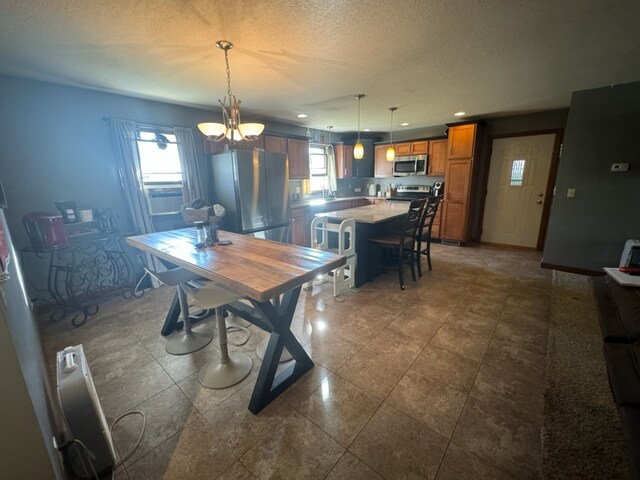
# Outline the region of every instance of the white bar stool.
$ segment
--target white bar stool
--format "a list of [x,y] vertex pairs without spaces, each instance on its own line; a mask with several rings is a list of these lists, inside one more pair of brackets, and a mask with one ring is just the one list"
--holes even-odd
[[203,348],[209,344],[213,338],[213,332],[209,330],[192,331],[187,296],[182,285],[188,282],[202,277],[183,268],[177,268],[160,272],[156,272],[146,268],[145,269],[148,273],[162,283],[171,286],[176,286],[180,309],[184,325],[184,329],[180,332],[173,334],[167,341],[165,345],[165,351],[172,355],[182,355],[194,352]]
[[203,281],[194,281],[183,285],[184,289],[191,300],[200,307],[204,309],[210,309],[215,308],[216,320],[218,331],[221,356],[220,360],[212,360],[206,363],[198,372],[198,380],[205,387],[215,389],[221,389],[237,384],[249,375],[252,367],[252,359],[247,354],[240,352],[229,353],[228,346],[226,325],[223,306],[233,301],[240,300],[240,296],[223,288],[213,282]]

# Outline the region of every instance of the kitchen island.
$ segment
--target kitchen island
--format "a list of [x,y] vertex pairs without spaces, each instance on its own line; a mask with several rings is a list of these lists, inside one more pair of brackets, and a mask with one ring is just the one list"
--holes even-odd
[[351,217],[356,220],[356,251],[357,257],[355,279],[355,286],[359,287],[373,278],[379,273],[375,267],[375,259],[369,244],[369,239],[378,234],[390,231],[400,230],[404,222],[409,206],[409,202],[389,202],[330,212],[319,213],[317,216],[327,217],[328,221],[338,223]]

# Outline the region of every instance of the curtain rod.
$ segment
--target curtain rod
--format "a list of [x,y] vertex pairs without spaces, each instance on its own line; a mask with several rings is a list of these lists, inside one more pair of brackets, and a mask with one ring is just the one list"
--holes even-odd
[[175,127],[184,128],[194,128],[180,125],[153,124],[144,122],[140,122],[136,120],[129,119],[118,117],[111,117],[103,116],[102,119],[104,121],[109,121],[113,119],[130,121],[135,122],[137,126],[147,128],[166,128],[171,129]]

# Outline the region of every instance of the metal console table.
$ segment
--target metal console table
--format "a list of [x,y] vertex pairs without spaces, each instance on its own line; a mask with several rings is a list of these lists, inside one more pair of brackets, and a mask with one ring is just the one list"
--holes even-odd
[[[47,292],[49,296],[46,300],[52,300],[56,307],[49,317],[54,323],[61,320],[69,313],[76,312],[71,321],[74,326],[79,326],[85,323],[88,318],[99,311],[99,302],[110,296],[121,294],[123,298],[142,297],[145,292],[136,290],[136,276],[133,264],[123,249],[123,240],[128,235],[113,230],[112,232],[92,232],[69,236],[69,242],[66,247],[55,249],[37,249],[28,246],[21,250],[22,263],[25,267],[29,284],[36,292]],[[48,267],[46,287],[38,287],[31,278],[37,270],[44,268]]]

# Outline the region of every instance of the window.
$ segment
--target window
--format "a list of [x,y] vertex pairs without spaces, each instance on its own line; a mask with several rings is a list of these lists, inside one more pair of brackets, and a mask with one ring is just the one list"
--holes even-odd
[[183,180],[176,136],[169,130],[163,130],[139,129],[137,133],[138,137],[137,143],[143,180],[143,185],[150,215],[159,215],[180,212],[183,202],[183,191],[182,186]]
[[514,160],[512,163],[511,173],[510,186],[522,186],[523,184],[524,173],[525,165],[525,160]]
[[311,192],[317,192],[329,189],[329,183],[327,173],[327,158],[324,146],[310,146],[309,149],[310,175],[310,188]]
[[139,129],[137,142],[144,184],[182,184],[182,178],[181,165],[179,157],[176,138],[174,134],[167,131]]

